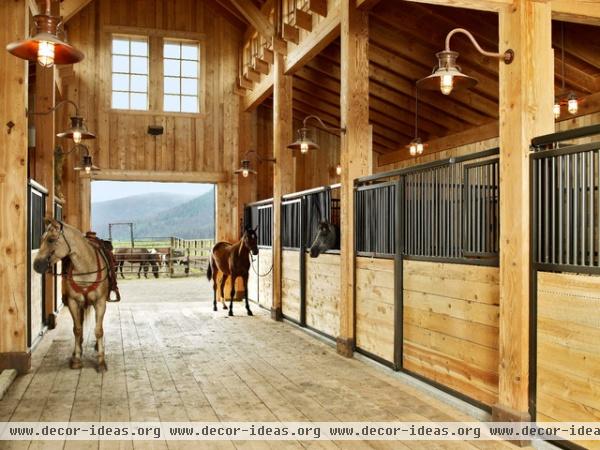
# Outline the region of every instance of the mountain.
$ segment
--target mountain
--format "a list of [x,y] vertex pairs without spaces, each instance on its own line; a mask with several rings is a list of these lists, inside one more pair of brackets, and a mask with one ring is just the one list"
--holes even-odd
[[[97,232],[100,237],[108,238],[108,224],[119,222],[134,222],[134,234],[135,238],[150,237],[164,237],[175,236],[183,238],[212,238],[214,234],[214,188],[206,193],[198,197],[190,195],[163,193],[151,193],[126,197],[114,200],[92,203],[92,229]],[[113,239],[129,239],[129,228],[125,226],[113,227]]]

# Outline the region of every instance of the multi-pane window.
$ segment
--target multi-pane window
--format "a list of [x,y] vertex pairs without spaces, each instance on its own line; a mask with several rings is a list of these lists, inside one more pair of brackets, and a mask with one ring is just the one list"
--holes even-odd
[[167,112],[176,112],[195,113],[199,112],[199,73],[200,69],[199,58],[199,47],[198,43],[186,41],[165,40],[163,49],[164,67],[163,65],[164,79],[163,110]]
[[117,109],[148,110],[148,86],[149,64],[149,50],[147,38],[139,37],[114,36],[112,42],[112,108]]

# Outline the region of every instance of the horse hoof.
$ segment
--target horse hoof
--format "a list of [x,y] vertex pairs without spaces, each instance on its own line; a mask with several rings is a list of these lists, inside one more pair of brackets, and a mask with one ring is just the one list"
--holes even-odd
[[215,305],[213,308],[214,313],[215,312],[219,310],[218,309]]
[[98,342],[96,342],[94,347],[95,351],[98,351]]
[[248,317],[249,316],[253,316],[253,314],[251,310],[247,310]]
[[107,371],[107,366],[105,361],[101,362],[99,362],[96,368],[96,371],[99,373],[103,373]]
[[234,315],[232,310],[229,310],[228,316],[233,316]]
[[226,310],[228,310],[228,307],[225,305],[223,305],[223,309]]
[[80,359],[71,359],[70,364],[70,368],[75,370],[76,369],[80,369],[82,368],[82,364]]

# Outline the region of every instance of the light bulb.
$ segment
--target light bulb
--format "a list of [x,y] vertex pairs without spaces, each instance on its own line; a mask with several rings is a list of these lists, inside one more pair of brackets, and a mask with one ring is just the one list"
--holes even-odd
[[336,167],[336,173],[338,176],[341,175],[342,171],[342,169],[341,165],[338,164]]
[[73,140],[75,144],[77,144],[81,143],[82,139],[82,135],[81,131],[74,131],[73,134]]
[[54,43],[46,41],[40,41],[38,45],[38,49],[37,60],[39,64],[43,67],[47,67],[48,68],[53,66],[54,64],[55,51],[55,47]]
[[243,169],[242,171],[242,175],[245,179],[246,178],[249,176],[249,170],[247,169]]
[[91,168],[90,166],[86,166],[85,168],[85,172],[86,174],[90,174],[91,172]]
[[440,79],[440,87],[441,91],[444,95],[448,95],[452,92],[453,86],[453,75],[443,75]]
[[553,110],[554,118],[557,119],[560,117],[561,113],[561,107],[559,102],[557,100],[553,106]]
[[300,150],[302,154],[308,153],[309,147],[308,143],[304,142],[302,142],[300,146]]
[[422,143],[420,142],[418,142],[416,146],[416,153],[419,154],[419,155],[423,153],[424,147]]
[[577,114],[578,110],[578,102],[576,97],[570,97],[568,100],[567,104],[567,108],[570,114]]
[[411,143],[409,148],[409,152],[411,156],[416,156],[417,152],[417,145],[415,143]]

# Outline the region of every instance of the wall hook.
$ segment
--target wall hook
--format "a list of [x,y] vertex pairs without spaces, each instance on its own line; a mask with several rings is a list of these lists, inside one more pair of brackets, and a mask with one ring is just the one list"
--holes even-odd
[[12,129],[15,125],[15,123],[11,121],[8,121],[6,125],[8,128],[7,134],[11,134]]

